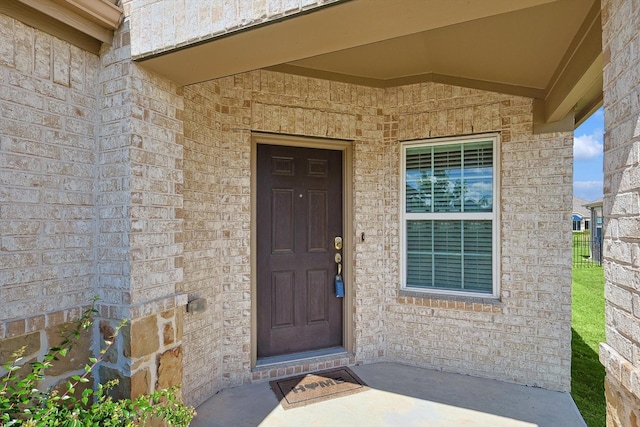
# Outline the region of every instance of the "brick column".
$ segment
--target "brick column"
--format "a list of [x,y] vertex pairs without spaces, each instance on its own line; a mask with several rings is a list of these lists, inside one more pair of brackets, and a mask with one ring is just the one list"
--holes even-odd
[[120,382],[115,395],[126,396],[147,393],[157,388],[165,388],[182,382],[182,321],[187,295],[176,294],[176,284],[182,281],[182,220],[179,216],[183,201],[182,194],[183,176],[182,171],[183,103],[182,90],[169,80],[149,72],[131,61],[129,25],[126,21],[115,35],[113,44],[101,54],[100,97],[98,179],[98,289],[101,319],[98,326],[101,338],[109,339],[120,319],[129,319],[114,346],[108,353],[99,373],[101,383],[116,377]]
[[600,358],[606,369],[607,426],[638,426],[640,422],[640,176],[640,35],[640,2],[632,0],[602,0],[604,70],[605,138],[604,167],[604,245],[606,313],[606,343],[601,345]]

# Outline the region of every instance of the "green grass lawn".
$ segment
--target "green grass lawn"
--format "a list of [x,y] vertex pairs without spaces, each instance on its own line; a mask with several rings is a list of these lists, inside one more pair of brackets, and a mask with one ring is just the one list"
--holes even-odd
[[604,379],[605,371],[598,358],[599,343],[605,341],[604,322],[604,276],[602,267],[592,266],[573,268],[572,326],[572,395],[580,411],[589,427],[605,427],[605,414]]

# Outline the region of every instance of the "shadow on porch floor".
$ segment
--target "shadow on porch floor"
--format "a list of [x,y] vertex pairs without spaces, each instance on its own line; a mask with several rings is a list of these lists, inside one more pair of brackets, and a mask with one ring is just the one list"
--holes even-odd
[[197,408],[198,415],[192,422],[192,427],[253,426],[281,427],[344,426],[400,426],[404,427],[421,426],[431,426],[534,427],[587,427],[569,394],[493,380],[429,370],[390,363],[378,363],[350,368],[368,384],[370,390],[298,408],[283,410],[267,382],[223,390]]

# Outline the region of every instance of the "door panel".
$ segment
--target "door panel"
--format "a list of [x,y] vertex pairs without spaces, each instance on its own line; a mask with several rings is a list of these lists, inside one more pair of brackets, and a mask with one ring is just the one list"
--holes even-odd
[[328,280],[327,273],[325,270],[311,270],[308,272],[307,285],[307,323],[310,324],[316,322],[328,322],[329,320],[327,314],[328,291],[326,284]]
[[272,292],[271,307],[272,327],[290,327],[294,325],[294,301],[295,297],[294,278],[294,271],[280,271],[272,273]]
[[326,228],[328,220],[328,213],[327,196],[326,191],[310,190],[308,193],[308,211],[307,226],[308,234],[307,238],[308,244],[308,252],[327,252],[326,241],[327,232]]
[[342,151],[282,146],[260,145],[257,148],[257,261],[258,358],[320,349],[342,345],[343,318],[342,307],[343,299],[335,297],[334,278],[336,273],[334,237],[342,235]]
[[272,253],[293,253],[294,247],[294,223],[293,200],[293,191],[290,189],[274,189],[272,192],[272,213],[271,217],[272,225]]

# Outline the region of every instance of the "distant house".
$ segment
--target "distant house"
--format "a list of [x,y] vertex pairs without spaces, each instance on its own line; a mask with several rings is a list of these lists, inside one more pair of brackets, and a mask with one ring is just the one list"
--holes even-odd
[[[603,217],[603,199],[599,198],[590,202],[588,202],[583,205],[589,212],[589,217],[592,225],[591,230],[602,229]],[[575,199],[574,201],[574,207],[575,205]],[[591,233],[595,235],[595,232]]]
[[589,209],[584,206],[589,203],[587,200],[573,196],[572,221],[572,228],[573,232],[582,232],[590,229],[591,219],[591,215]]

